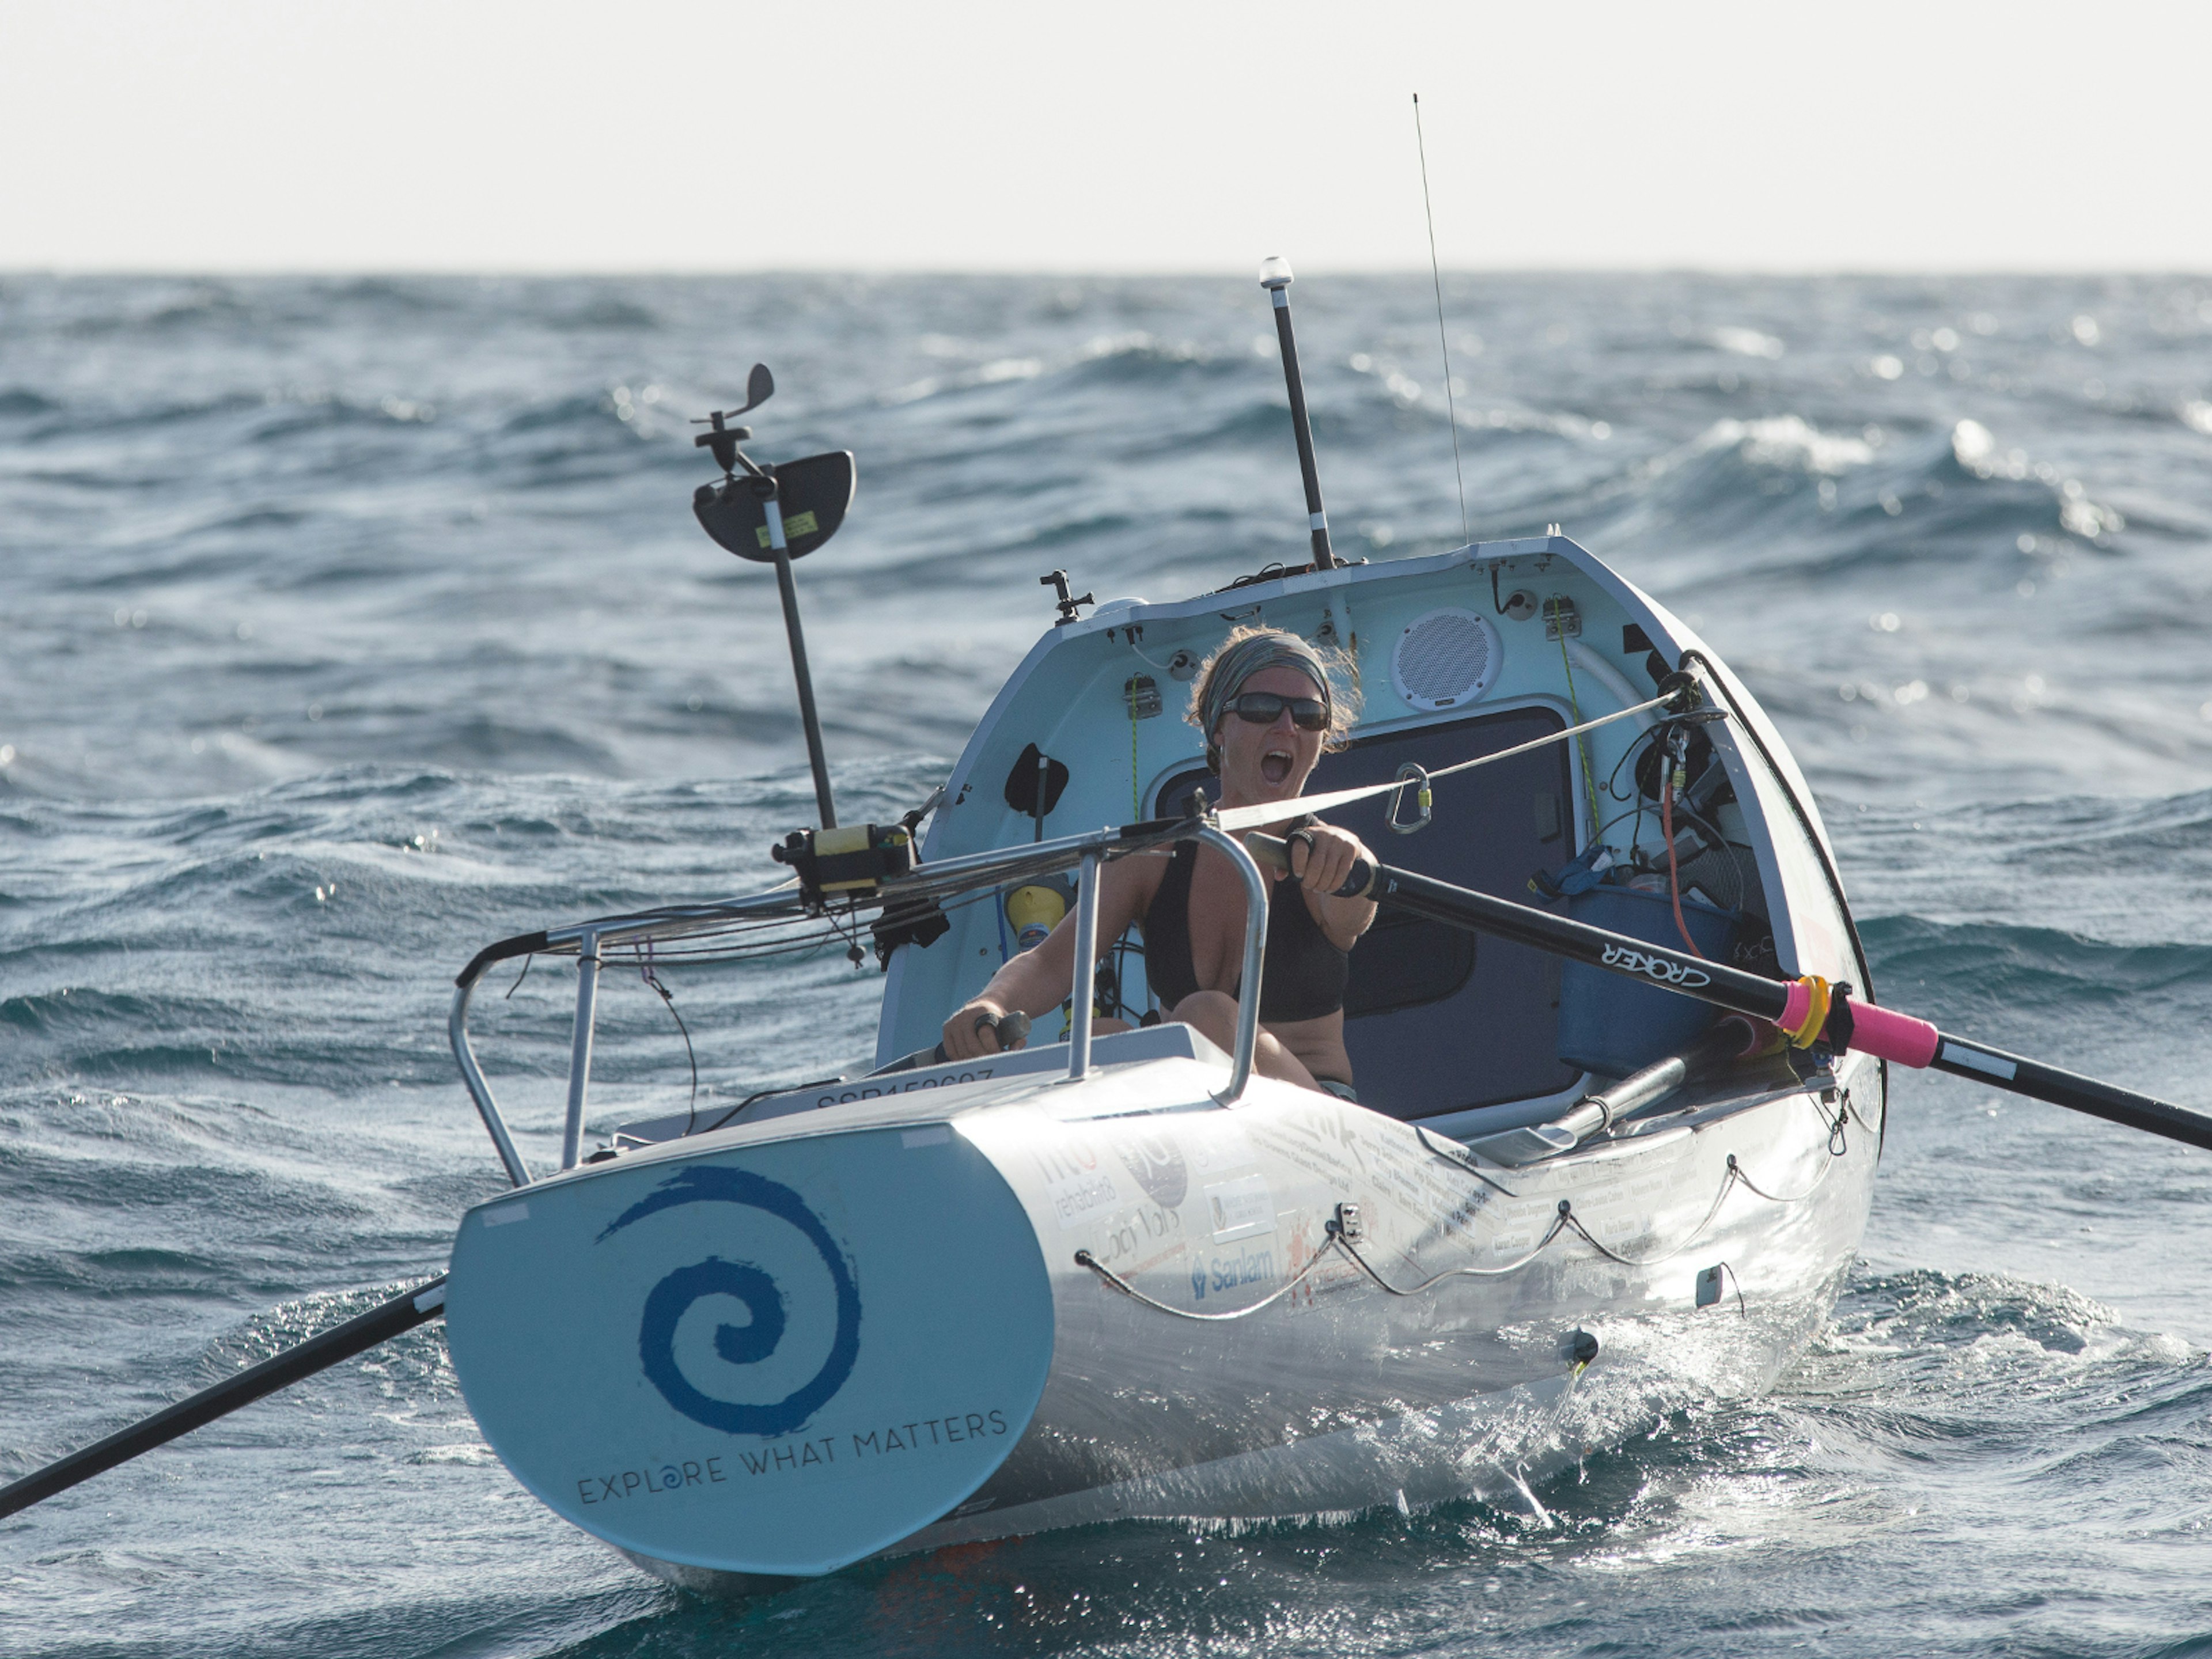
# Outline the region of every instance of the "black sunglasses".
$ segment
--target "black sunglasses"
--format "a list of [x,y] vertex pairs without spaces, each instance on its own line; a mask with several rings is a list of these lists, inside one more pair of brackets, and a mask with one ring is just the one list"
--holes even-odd
[[1307,731],[1321,731],[1328,726],[1329,716],[1328,707],[1320,698],[1289,697],[1273,693],[1251,690],[1228,701],[1224,706],[1224,713],[1233,713],[1243,720],[1257,725],[1272,725],[1287,708],[1297,728]]

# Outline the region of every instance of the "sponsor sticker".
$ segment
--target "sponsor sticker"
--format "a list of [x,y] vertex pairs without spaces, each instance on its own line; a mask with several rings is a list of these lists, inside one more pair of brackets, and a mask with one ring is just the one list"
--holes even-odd
[[1226,1242],[1274,1231],[1274,1206],[1264,1176],[1255,1174],[1206,1187],[1204,1190],[1213,1238],[1218,1242]]
[[1043,1179],[1047,1196],[1060,1228],[1066,1231],[1115,1206],[1119,1201],[1114,1182],[1102,1163],[1096,1146],[1085,1137],[1066,1133],[1054,1145],[1040,1141],[1031,1151]]

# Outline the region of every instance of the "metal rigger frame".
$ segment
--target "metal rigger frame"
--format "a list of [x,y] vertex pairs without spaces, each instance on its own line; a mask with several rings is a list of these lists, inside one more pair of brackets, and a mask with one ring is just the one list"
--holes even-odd
[[1214,1097],[1226,1106],[1241,1098],[1249,1082],[1257,1039],[1270,883],[1240,841],[1203,821],[1162,820],[981,853],[918,866],[908,875],[880,881],[856,900],[828,907],[799,884],[716,903],[605,917],[503,940],[483,950],[458,975],[448,1020],[449,1038],[462,1078],[507,1173],[517,1188],[532,1181],[472,1048],[466,1021],[474,990],[487,969],[497,961],[538,954],[574,955],[579,964],[561,1167],[564,1171],[579,1164],[587,1103],[600,968],[609,950],[655,944],[690,944],[690,960],[714,961],[716,942],[775,920],[814,918],[829,911],[880,905],[887,913],[1072,867],[1079,870],[1076,901],[1077,945],[1066,1083],[1081,1083],[1091,1069],[1100,873],[1107,862],[1186,839],[1200,840],[1227,856],[1243,882],[1248,907],[1238,1021],[1228,1083]]

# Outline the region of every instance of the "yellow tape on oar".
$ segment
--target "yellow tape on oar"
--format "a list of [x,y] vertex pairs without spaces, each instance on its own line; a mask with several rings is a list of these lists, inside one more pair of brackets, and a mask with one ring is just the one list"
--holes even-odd
[[1832,1006],[1834,993],[1831,983],[1820,976],[1807,975],[1790,983],[1783,1015],[1776,1023],[1795,1048],[1809,1048],[1824,1032]]

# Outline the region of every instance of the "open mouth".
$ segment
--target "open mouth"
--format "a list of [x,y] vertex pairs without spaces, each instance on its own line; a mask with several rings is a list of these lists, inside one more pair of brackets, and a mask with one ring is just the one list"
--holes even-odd
[[1278,785],[1286,781],[1292,769],[1293,758],[1288,752],[1279,749],[1270,749],[1262,756],[1260,770],[1266,781],[1272,785]]

